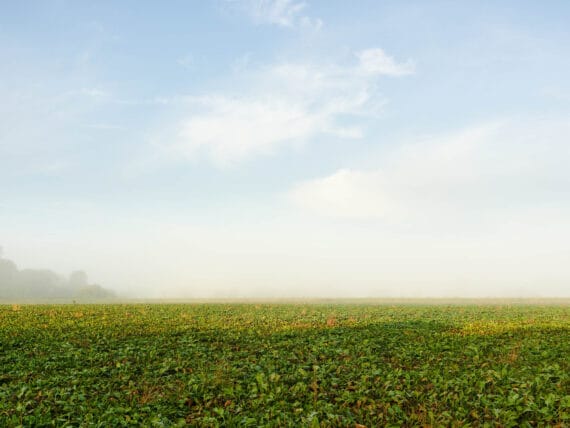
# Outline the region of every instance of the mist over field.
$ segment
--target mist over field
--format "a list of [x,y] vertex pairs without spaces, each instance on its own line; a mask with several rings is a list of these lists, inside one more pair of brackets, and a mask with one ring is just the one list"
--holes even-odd
[[115,297],[113,292],[104,288],[97,284],[90,284],[86,273],[82,271],[74,271],[66,278],[48,269],[26,269],[20,270],[14,262],[1,257],[0,250],[0,302],[42,302],[79,300],[84,302],[91,301],[103,300]]
[[73,299],[83,295],[116,296],[127,299],[270,298],[570,297],[570,30],[570,4],[557,0],[546,5],[530,2],[478,3],[362,1],[357,8],[347,2],[281,0],[150,3],[85,3],[50,0],[9,2],[0,17],[0,244],[4,250],[0,264],[0,299]]

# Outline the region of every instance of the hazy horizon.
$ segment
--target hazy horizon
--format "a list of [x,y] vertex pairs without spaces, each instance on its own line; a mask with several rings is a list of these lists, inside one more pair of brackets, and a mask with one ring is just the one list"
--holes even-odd
[[535,2],[361,1],[356,3],[316,0],[214,0],[210,2],[77,2],[48,0],[8,2],[0,19],[0,204],[0,255],[23,269],[50,269],[64,276],[82,269],[93,283],[132,298],[194,298],[533,297],[570,297],[570,2]]

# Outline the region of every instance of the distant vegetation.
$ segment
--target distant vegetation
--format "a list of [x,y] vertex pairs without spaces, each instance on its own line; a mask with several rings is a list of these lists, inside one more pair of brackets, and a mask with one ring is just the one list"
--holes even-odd
[[0,257],[0,301],[43,301],[68,299],[95,300],[114,297],[114,293],[96,284],[90,284],[84,271],[75,271],[67,279],[50,270],[44,269],[19,269],[14,262]]
[[570,306],[503,305],[469,306],[247,304],[109,305],[0,305],[0,426],[149,426],[252,427],[351,427],[356,428],[388,426],[459,427],[570,427]]

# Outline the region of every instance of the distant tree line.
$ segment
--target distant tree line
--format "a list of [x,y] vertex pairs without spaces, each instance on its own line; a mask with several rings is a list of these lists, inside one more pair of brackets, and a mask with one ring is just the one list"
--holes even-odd
[[18,269],[15,263],[7,259],[2,258],[0,252],[0,300],[16,301],[31,300],[29,301],[75,299],[90,300],[110,298],[116,296],[113,292],[96,284],[89,284],[86,273],[82,271],[75,271],[67,279],[50,270],[44,269]]

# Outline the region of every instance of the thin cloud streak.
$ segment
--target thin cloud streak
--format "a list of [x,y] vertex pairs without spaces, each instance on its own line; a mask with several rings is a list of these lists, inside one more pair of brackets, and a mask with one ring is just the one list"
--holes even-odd
[[299,28],[317,31],[323,26],[323,21],[319,18],[313,18],[304,13],[308,7],[308,3],[300,1],[290,0],[247,0],[243,1],[238,1],[254,21],[259,24],[265,24],[274,25],[284,28]]
[[[243,90],[234,94],[214,93],[201,96],[180,97],[163,101],[178,108],[180,118],[169,124],[162,124],[159,131],[149,133],[154,151],[148,158],[161,158],[166,162],[176,159],[180,161],[195,161],[204,159],[221,168],[235,165],[256,156],[271,154],[282,147],[303,144],[321,136],[354,139],[362,138],[366,131],[364,126],[357,121],[350,125],[345,125],[343,119],[349,116],[356,118],[369,118],[379,115],[386,100],[378,91],[377,87],[382,77],[398,77],[413,73],[408,63],[400,64],[390,57],[385,64],[378,64],[377,57],[382,50],[374,49],[355,52],[346,64],[321,64],[281,62],[244,71],[246,83]],[[143,164],[140,158],[133,163]]]

